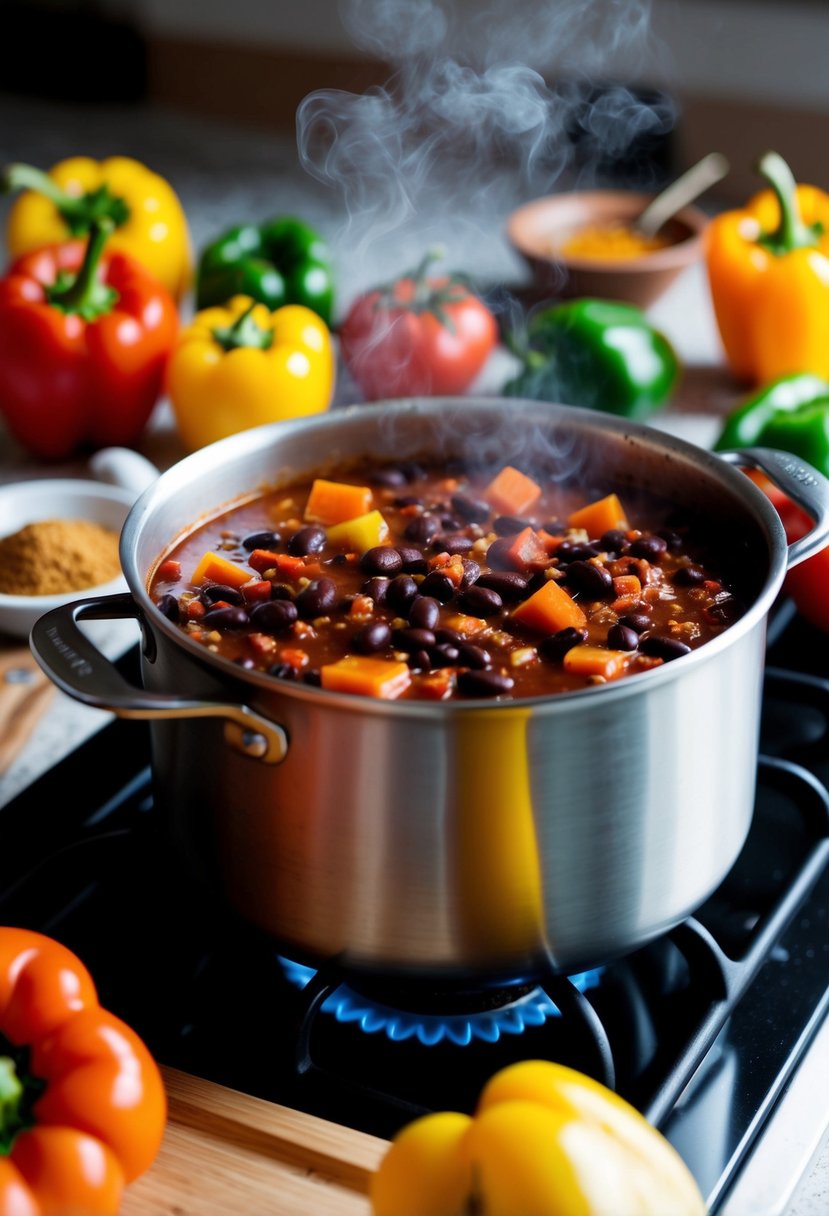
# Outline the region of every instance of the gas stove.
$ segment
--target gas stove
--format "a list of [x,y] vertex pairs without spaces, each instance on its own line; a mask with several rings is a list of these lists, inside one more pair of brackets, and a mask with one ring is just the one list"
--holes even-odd
[[[817,1079],[829,1074],[829,662],[826,644],[783,602],[771,616],[755,812],[747,843],[728,877],[691,919],[634,953],[577,976],[535,975],[475,988],[385,981],[350,973],[335,960],[316,970],[286,954],[195,886],[168,853],[153,804],[148,729],[141,723],[114,720],[0,810],[5,848],[0,855],[0,922],[37,929],[61,940],[84,960],[97,981],[102,1003],[135,1028],[162,1064],[386,1139],[421,1112],[445,1109],[472,1110],[485,1080],[518,1058],[552,1058],[589,1073],[624,1096],[667,1136],[690,1166],[712,1211],[727,1216],[780,1215],[829,1126],[829,1094]],[[121,671],[137,680],[137,655],[128,653]]]

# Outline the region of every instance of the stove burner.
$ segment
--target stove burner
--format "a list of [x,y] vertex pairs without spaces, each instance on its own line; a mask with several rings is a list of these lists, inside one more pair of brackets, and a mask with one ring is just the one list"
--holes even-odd
[[[385,1033],[393,1043],[416,1039],[426,1048],[446,1041],[460,1047],[475,1042],[497,1043],[502,1034],[519,1035],[527,1028],[542,1026],[548,1019],[562,1016],[559,1009],[549,996],[539,987],[519,987],[505,992],[505,1003],[477,1011],[441,1015],[400,1010],[359,993],[347,984],[342,984],[322,1003],[321,1012],[331,1014],[342,1024],[357,1024],[366,1034]],[[299,989],[304,989],[316,974],[314,969],[279,956],[287,981]],[[571,982],[581,993],[597,987],[603,969],[598,969],[571,976]]]

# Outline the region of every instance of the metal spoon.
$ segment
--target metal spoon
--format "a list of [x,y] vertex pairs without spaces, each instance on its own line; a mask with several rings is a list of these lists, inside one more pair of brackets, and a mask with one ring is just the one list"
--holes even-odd
[[634,229],[646,238],[652,238],[668,219],[714,184],[727,175],[730,165],[721,153],[711,152],[682,174],[652,200],[633,224]]

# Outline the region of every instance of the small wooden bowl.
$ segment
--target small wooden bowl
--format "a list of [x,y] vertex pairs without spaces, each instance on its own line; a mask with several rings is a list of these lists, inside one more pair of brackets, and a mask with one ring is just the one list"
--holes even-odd
[[519,207],[508,216],[506,226],[507,239],[531,269],[536,289],[550,297],[592,297],[626,301],[645,309],[662,295],[683,270],[701,259],[703,247],[703,233],[710,217],[692,204],[682,209],[660,230],[671,241],[667,246],[635,257],[606,259],[570,256],[561,252],[559,247],[576,232],[587,227],[629,223],[637,217],[654,196],[650,194],[621,190],[597,190],[582,192],[567,192],[538,199]]

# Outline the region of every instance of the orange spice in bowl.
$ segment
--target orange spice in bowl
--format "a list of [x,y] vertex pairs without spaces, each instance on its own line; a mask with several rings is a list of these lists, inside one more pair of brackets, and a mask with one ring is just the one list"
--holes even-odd
[[649,237],[637,231],[633,226],[618,222],[605,225],[589,225],[575,231],[564,239],[560,245],[551,247],[551,253],[559,253],[570,257],[603,260],[611,259],[628,260],[669,247],[672,242],[667,235],[661,234]]

